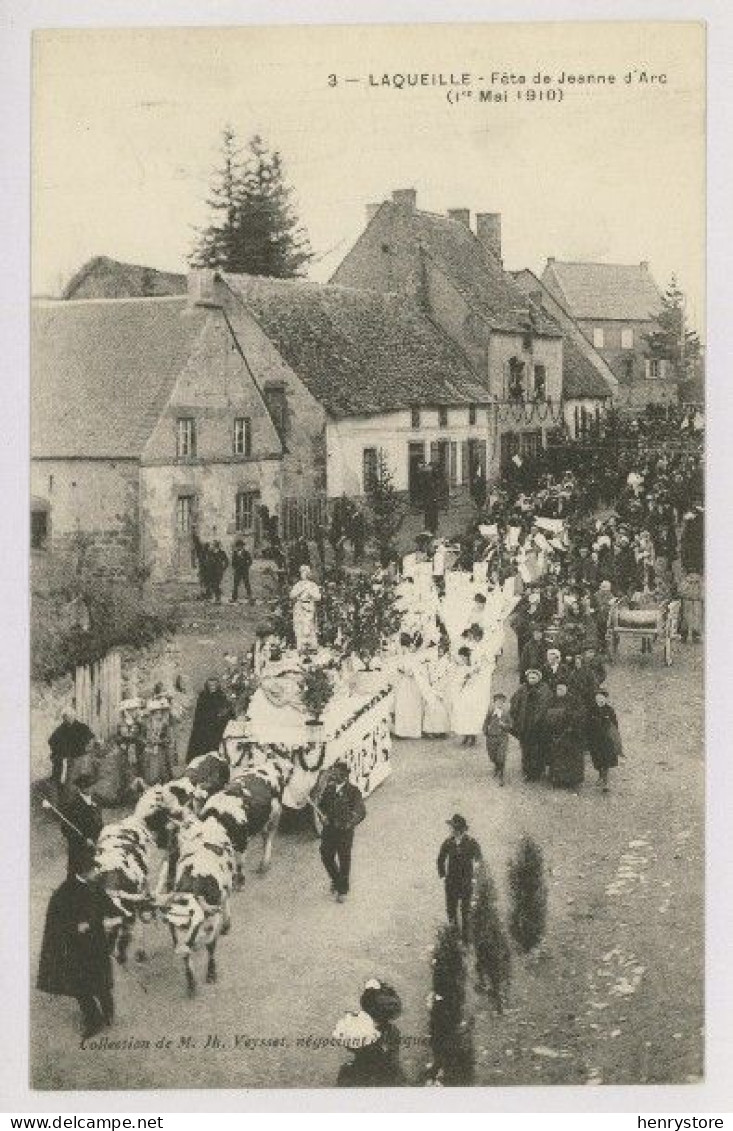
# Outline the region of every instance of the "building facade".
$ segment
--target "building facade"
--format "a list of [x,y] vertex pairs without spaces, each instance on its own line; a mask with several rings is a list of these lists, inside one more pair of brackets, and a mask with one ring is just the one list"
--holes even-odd
[[391,200],[368,206],[366,227],[331,278],[334,284],[409,295],[461,350],[493,406],[486,446],[490,454],[486,474],[493,479],[517,451],[529,456],[545,443],[548,430],[562,418],[562,335],[556,324],[539,309],[535,309],[502,266],[501,217],[493,213],[477,213],[473,230],[470,209],[452,209],[444,216],[418,210],[414,189],[393,191]]
[[662,297],[646,262],[630,265],[583,262],[567,262],[549,258],[541,277],[542,284],[577,324],[588,341],[609,365],[619,383],[615,396],[618,407],[638,408],[650,403],[669,403],[678,400],[677,375],[668,361],[652,357],[647,338],[657,327],[656,319],[662,307]]

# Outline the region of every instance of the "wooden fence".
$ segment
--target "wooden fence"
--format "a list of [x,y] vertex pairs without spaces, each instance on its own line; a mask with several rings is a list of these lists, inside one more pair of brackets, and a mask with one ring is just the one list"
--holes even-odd
[[78,718],[89,726],[97,738],[104,741],[112,736],[119,720],[119,706],[121,699],[121,658],[118,650],[112,650],[105,657],[93,663],[77,667],[75,673],[75,683],[74,700]]
[[313,539],[318,527],[327,525],[328,519],[328,507],[326,498],[320,496],[313,498],[283,498],[281,509],[281,535],[283,542],[288,543],[302,537]]

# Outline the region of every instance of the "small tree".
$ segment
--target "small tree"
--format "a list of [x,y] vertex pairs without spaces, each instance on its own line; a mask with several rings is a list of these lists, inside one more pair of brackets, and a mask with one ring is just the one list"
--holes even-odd
[[380,448],[378,455],[376,474],[367,486],[367,500],[370,514],[372,534],[378,548],[380,564],[385,568],[394,556],[396,548],[396,538],[403,523],[405,514],[405,507],[401,500],[384,453]]
[[367,670],[390,636],[398,631],[400,622],[395,584],[392,579],[381,573],[370,576],[362,572],[352,573],[335,574],[325,585],[324,601],[331,621],[332,635],[338,639],[343,656],[357,655]]
[[333,696],[334,691],[332,679],[323,667],[316,666],[309,666],[301,678],[301,697],[310,717],[313,721],[320,722],[323,712]]
[[466,966],[464,951],[458,929],[453,925],[444,925],[439,928],[436,943],[432,953],[432,992],[429,998],[429,1026],[432,1061],[427,1067],[428,1083],[458,1086],[472,1084],[474,1077],[475,1057],[471,1027],[464,1014],[465,998]]
[[547,912],[547,892],[542,851],[531,837],[524,835],[513,859],[509,861],[508,874],[511,903],[510,933],[522,952],[527,953],[539,944],[545,932]]
[[671,363],[680,379],[694,378],[697,374],[701,358],[702,347],[698,334],[688,329],[685,311],[685,296],[679,287],[676,276],[672,275],[670,282],[662,298],[662,310],[656,317],[657,328],[645,337],[653,358],[666,359]]
[[471,924],[478,982],[478,988],[485,990],[491,998],[496,1012],[502,1013],[508,994],[511,977],[511,953],[508,938],[498,910],[496,887],[486,864],[480,861],[475,870],[473,881]]

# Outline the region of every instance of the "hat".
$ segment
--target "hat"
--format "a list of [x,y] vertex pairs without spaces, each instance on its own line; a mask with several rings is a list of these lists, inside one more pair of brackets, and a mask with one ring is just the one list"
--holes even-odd
[[541,669],[534,667],[528,667],[525,671],[525,675],[534,674],[541,676],[542,674]]
[[462,815],[458,814],[454,814],[446,823],[454,829],[454,831],[465,832],[468,828],[468,823]]
[[379,1032],[373,1019],[365,1011],[361,1010],[357,1013],[348,1011],[343,1018],[338,1022],[333,1033],[333,1040],[349,1049],[357,1049],[367,1047],[377,1042],[379,1038]]
[[119,705],[119,711],[123,712],[135,710],[141,710],[143,707],[143,700],[138,697],[131,697],[121,701]]

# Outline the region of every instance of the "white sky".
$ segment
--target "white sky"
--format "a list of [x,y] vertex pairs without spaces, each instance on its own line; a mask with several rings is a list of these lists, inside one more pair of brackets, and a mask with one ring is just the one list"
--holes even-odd
[[[505,266],[541,270],[546,257],[635,263],[647,259],[660,286],[676,271],[687,296],[690,320],[702,329],[704,310],[704,42],[700,24],[599,23],[343,28],[265,28],[40,32],[35,38],[33,292],[53,294],[88,257],[100,254],[165,269],[184,271],[194,227],[206,221],[204,202],[224,123],[231,123],[242,140],[257,132],[281,151],[318,261],[311,269],[312,278],[326,279],[363,228],[366,203],[386,198],[393,188],[416,187],[419,207],[439,212],[455,206],[502,213]],[[572,88],[561,104],[480,104],[473,99],[452,108],[438,89],[396,91],[369,88],[365,82],[329,89],[328,73],[366,79],[369,73],[470,71],[487,79],[492,70],[616,73],[620,77],[633,66],[669,75],[667,85]]]

